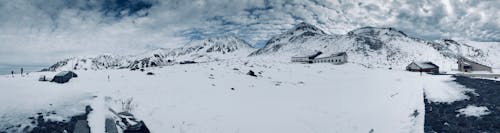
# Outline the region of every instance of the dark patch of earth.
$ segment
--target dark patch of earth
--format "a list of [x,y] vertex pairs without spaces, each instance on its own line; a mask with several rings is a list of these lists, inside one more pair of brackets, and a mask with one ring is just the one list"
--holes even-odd
[[[8,130],[6,131],[0,131],[0,133],[6,133],[11,131],[16,132],[42,133],[71,133],[75,132],[75,124],[80,120],[85,120],[86,122],[88,114],[93,110],[90,106],[86,106],[85,109],[85,113],[80,115],[72,116],[69,121],[53,121],[49,119],[46,119],[46,117],[51,115],[55,115],[57,113],[54,111],[52,111],[44,113],[37,113],[35,116],[27,118],[33,121],[30,123],[34,125],[32,126],[27,126],[23,127],[20,125],[14,126],[4,130]],[[84,125],[85,127],[86,125],[89,130],[88,124]]]
[[[424,98],[425,106],[425,115],[424,132],[429,133],[437,132],[440,133],[444,132],[451,133],[476,133],[481,132],[496,133],[500,133],[500,81],[470,78],[461,76],[454,76],[455,80],[454,81],[468,88],[474,89],[475,94],[469,92],[465,94],[470,97],[468,100],[456,101],[452,103],[439,103],[431,102]],[[483,106],[487,107],[490,113],[490,114],[479,117],[467,117],[458,113],[457,110],[467,107],[468,105]]]

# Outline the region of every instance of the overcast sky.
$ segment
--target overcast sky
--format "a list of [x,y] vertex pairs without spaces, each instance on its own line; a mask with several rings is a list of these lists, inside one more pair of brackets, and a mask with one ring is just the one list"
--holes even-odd
[[48,65],[65,58],[76,56],[87,56],[105,53],[124,55],[135,54],[150,49],[181,46],[191,40],[218,36],[235,35],[255,45],[261,45],[272,36],[290,28],[295,24],[303,21],[316,25],[328,33],[343,34],[353,29],[366,26],[394,27],[414,36],[430,40],[445,38],[458,38],[479,41],[500,41],[500,0],[0,0],[0,65]]

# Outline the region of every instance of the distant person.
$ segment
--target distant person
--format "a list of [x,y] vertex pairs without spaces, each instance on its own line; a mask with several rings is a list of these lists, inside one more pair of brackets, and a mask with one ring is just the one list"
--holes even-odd
[[21,75],[23,75],[23,68],[20,69]]
[[13,70],[11,71],[12,77],[14,77],[14,71]]

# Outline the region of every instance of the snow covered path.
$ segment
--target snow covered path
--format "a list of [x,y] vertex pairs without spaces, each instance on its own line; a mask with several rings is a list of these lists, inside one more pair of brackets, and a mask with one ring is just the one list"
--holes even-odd
[[[59,105],[53,110],[74,110],[67,113],[68,117],[82,111],[85,104],[94,106],[95,111],[90,114],[89,121],[93,132],[103,131],[105,105],[120,111],[122,107],[121,102],[133,98],[133,113],[139,118],[145,121],[152,132],[178,132],[182,133],[201,132],[270,132],[368,132],[372,130],[376,132],[423,132],[424,107],[423,98],[423,87],[428,86],[445,86],[443,80],[426,80],[430,75],[407,72],[401,70],[371,69],[352,64],[339,65],[323,64],[256,63],[232,62],[221,61],[208,63],[172,66],[160,68],[150,68],[146,70],[156,74],[147,76],[145,72],[124,70],[86,71],[76,71],[79,77],[66,84],[58,84],[46,82],[39,82],[35,79],[41,74],[54,74],[52,73],[35,73],[27,77],[11,78],[7,76],[0,77],[0,101],[3,106],[0,107],[0,129],[6,125],[23,121],[21,116],[28,116],[42,110],[48,109],[50,104]],[[257,77],[246,75],[249,70],[255,71]],[[73,106],[64,106],[71,102]],[[110,80],[106,79],[109,74]]]

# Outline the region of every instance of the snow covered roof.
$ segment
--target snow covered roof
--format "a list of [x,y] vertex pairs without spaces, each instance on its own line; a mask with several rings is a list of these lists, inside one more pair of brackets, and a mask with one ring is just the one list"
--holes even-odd
[[462,62],[463,65],[468,65],[466,66],[471,65],[470,63],[466,62]]
[[485,66],[486,67],[490,67],[486,65],[485,65],[469,59],[464,57],[460,57],[459,62],[465,65],[470,65],[475,64]]
[[70,73],[74,73],[70,71],[62,71],[55,75],[56,76],[64,76]]
[[292,57],[298,58],[297,57],[299,58],[304,57],[310,58],[308,59],[313,59],[319,56],[320,55],[322,55],[322,52],[319,51],[315,51],[317,52],[313,52],[308,54],[303,55],[305,54],[300,54]]
[[414,63],[414,64],[423,69],[426,69],[437,68],[439,67],[431,62],[427,61],[417,61],[412,63]]
[[318,56],[317,58],[330,57],[342,56],[347,55],[346,52],[338,52],[340,53],[328,54],[323,54]]
[[63,76],[69,73],[69,71],[63,71],[61,72],[60,72],[54,76]]

